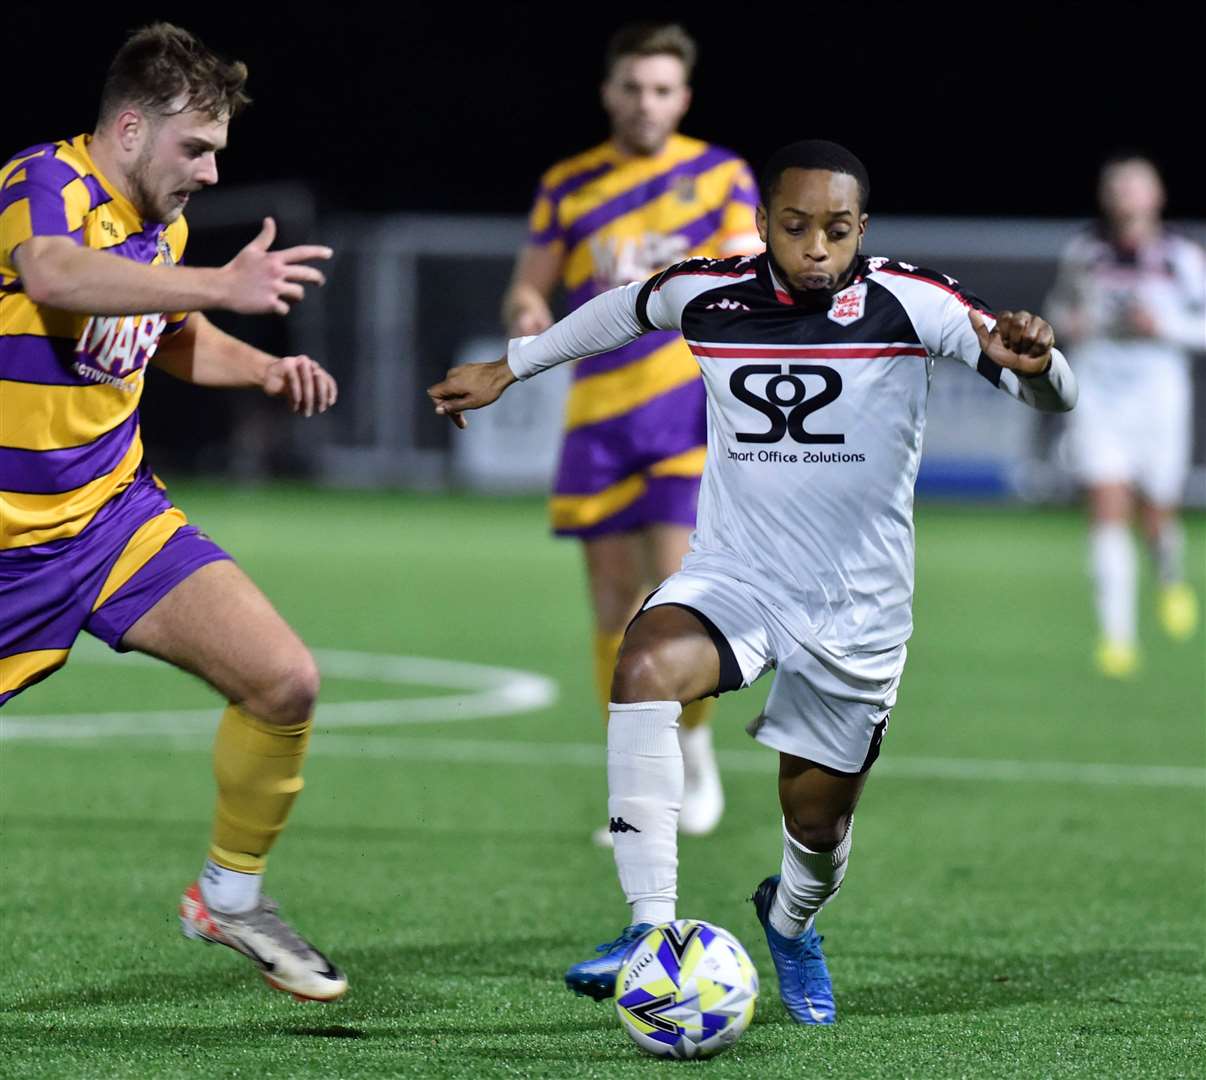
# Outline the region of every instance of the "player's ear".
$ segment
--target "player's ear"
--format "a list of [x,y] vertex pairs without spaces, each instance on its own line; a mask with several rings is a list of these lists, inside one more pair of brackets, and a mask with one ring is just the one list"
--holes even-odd
[[761,240],[765,246],[768,242],[768,216],[766,210],[760,201],[756,209],[755,221],[758,233]]
[[861,250],[862,241],[865,235],[869,219],[869,215],[865,213],[860,215],[858,226],[858,233],[859,249]]

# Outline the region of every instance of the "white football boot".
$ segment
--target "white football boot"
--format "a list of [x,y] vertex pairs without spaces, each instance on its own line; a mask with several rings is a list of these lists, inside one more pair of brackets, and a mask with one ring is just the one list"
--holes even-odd
[[237,914],[219,912],[206,906],[198,883],[194,882],[182,896],[179,908],[182,932],[186,937],[225,945],[246,956],[255,964],[266,981],[274,988],[292,994],[297,1000],[332,1001],[342,996],[348,988],[347,977],[277,914],[279,904],[266,897],[261,897],[257,906],[248,912]]

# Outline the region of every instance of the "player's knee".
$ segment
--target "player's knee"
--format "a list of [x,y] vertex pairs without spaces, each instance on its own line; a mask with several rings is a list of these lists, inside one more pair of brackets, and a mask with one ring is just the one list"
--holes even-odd
[[316,663],[307,649],[299,648],[273,666],[271,670],[263,672],[256,692],[244,703],[248,711],[270,723],[286,726],[302,723],[313,714],[320,687],[320,677]]
[[806,812],[794,812],[787,816],[787,827],[793,838],[809,850],[815,852],[823,852],[835,850],[845,837],[849,827],[851,814],[845,813],[837,814],[821,810]]
[[678,700],[678,691],[669,675],[669,667],[659,656],[657,648],[639,647],[624,647],[618,660],[612,684],[612,700],[617,703],[629,703],[645,701]]

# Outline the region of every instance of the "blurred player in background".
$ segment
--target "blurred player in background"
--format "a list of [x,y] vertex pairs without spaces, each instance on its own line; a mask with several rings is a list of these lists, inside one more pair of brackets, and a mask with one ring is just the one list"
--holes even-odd
[[[696,44],[680,26],[643,24],[621,28],[608,43],[601,101],[612,126],[609,141],[557,164],[543,175],[531,214],[529,240],[521,252],[502,309],[509,337],[537,334],[553,324],[549,300],[560,284],[570,311],[611,288],[636,281],[689,256],[723,256],[762,250],[754,222],[756,187],[748,165],[733,153],[676,132],[691,102],[690,78],[696,57]],[[652,333],[619,349],[581,360],[576,366],[565,417],[565,435],[550,509],[555,533],[582,539],[595,619],[595,669],[599,703],[606,713],[615,661],[625,628],[652,587],[680,568],[694,522],[706,440],[705,396],[697,363],[676,331]],[[686,834],[710,833],[723,813],[723,795],[706,720],[713,702],[701,701],[685,710],[680,735],[687,777],[679,828]],[[595,841],[609,844],[610,833],[602,828]]]
[[179,912],[186,935],[227,945],[249,957],[272,985],[302,998],[330,1000],[346,991],[346,977],[277,915],[276,904],[259,893],[266,857],[299,790],[319,678],[312,656],[266,598],[216,544],[186,521],[143,460],[138,409],[148,362],[196,385],[258,388],[308,416],[335,403],[335,381],[304,355],[276,359],[224,333],[199,313],[201,309],[282,315],[324,276],[307,261],[329,258],[330,249],[311,245],[272,252],[273,221],[224,268],[180,267],[188,232],[182,212],[192,194],[217,182],[216,154],[226,145],[229,120],[246,105],[246,66],[221,60],[186,31],[161,22],[134,33],[119,50],[106,76],[95,134],[28,147],[0,168],[0,704],[62,666],[82,629],[118,650],[148,653],[201,677],[228,700],[213,749],[218,796],[211,846],[200,880],[185,891]]
[[1177,513],[1189,465],[1192,440],[1192,389],[1188,351],[1206,349],[1206,261],[1198,245],[1165,229],[1160,220],[1165,198],[1161,177],[1152,162],[1140,156],[1122,156],[1109,161],[1101,172],[1099,194],[1102,219],[1096,227],[1073,240],[1065,252],[1050,304],[1053,322],[1067,344],[1082,387],[1080,405],[1070,419],[1068,434],[1077,472],[1088,491],[1091,519],[1091,561],[1100,630],[1096,661],[1102,673],[1116,678],[1132,675],[1139,663],[1136,635],[1137,566],[1131,527],[1137,503],[1159,582],[1158,615],[1165,632],[1176,641],[1190,638],[1199,620],[1198,601],[1185,576],[1183,531]]
[[904,667],[911,628],[914,560],[913,497],[935,356],[957,358],[1005,393],[1037,409],[1062,412],[1074,406],[1077,384],[1045,321],[1024,311],[993,314],[949,276],[862,253],[870,180],[860,160],[839,144],[810,139],[781,148],[763,168],[758,224],[767,249],[764,255],[680,262],[646,281],[610,290],[535,337],[515,339],[497,363],[459,366],[429,392],[438,410],[464,426],[463,410],[487,405],[512,383],[570,359],[619,347],[657,329],[680,329],[700,363],[708,393],[709,439],[697,529],[683,567],[649,597],[625,634],[612,685],[608,739],[609,814],[615,830],[615,861],[632,920],[615,939],[566,972],[567,986],[597,999],[613,996],[618,971],[634,940],[677,917],[677,813],[685,773],[675,734],[682,707],[708,695],[746,687],[774,668],[774,684],[749,733],[779,753],[778,793],[783,816],[781,870],[759,883],[753,898],[779,977],[780,999],[799,1024],[830,1024],[837,1018],[832,986],[813,920],[841,888],[851,852],[853,813],[879,750]]

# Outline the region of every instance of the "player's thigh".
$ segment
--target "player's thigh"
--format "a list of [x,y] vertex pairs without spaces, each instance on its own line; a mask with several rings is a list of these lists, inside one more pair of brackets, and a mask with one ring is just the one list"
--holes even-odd
[[673,605],[662,605],[641,611],[626,632],[618,659],[612,687],[612,700],[620,703],[650,700],[676,700],[685,704],[715,692],[720,678],[720,655],[706,624],[692,611]]
[[[615,691],[635,694],[630,674],[649,675],[639,682],[645,691],[659,674],[672,690],[666,696],[684,702],[749,686],[774,664],[776,654],[765,609],[750,586],[719,572],[695,570],[673,574],[645,601],[642,610],[629,628],[620,654]],[[618,700],[641,700],[636,696]]]
[[647,568],[646,539],[640,531],[607,534],[582,540],[592,602],[598,626],[605,633],[621,633],[633,617],[651,587]]
[[130,627],[122,639],[121,646],[161,658],[204,679],[231,701],[245,703],[251,711],[275,720],[280,714],[305,713],[318,692],[318,672],[309,651],[250,578],[232,561],[208,563],[176,585]]

